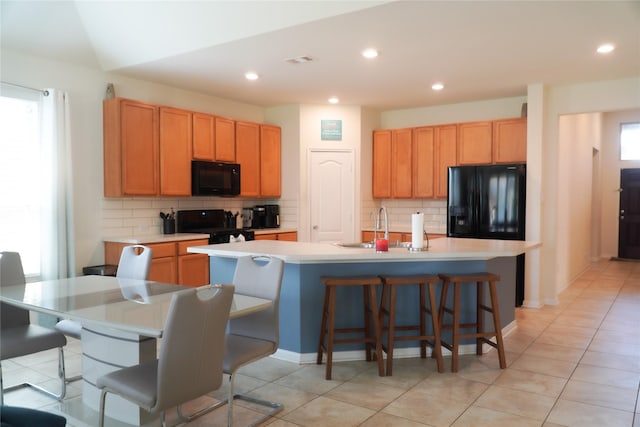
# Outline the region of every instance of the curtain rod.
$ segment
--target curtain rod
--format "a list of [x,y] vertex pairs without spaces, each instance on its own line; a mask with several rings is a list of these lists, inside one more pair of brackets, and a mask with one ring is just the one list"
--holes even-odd
[[49,95],[49,91],[45,89],[38,89],[21,85],[3,81],[0,81],[0,83],[20,88],[38,92],[42,93],[45,97]]

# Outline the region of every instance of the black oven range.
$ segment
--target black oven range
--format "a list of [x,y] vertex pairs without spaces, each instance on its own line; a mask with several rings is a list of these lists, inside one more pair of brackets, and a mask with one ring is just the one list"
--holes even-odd
[[254,240],[254,231],[239,229],[236,226],[236,217],[229,212],[221,209],[208,209],[204,210],[179,210],[176,214],[177,232],[182,233],[205,233],[210,235],[209,244],[229,243],[231,235],[235,238],[241,235],[247,240]]

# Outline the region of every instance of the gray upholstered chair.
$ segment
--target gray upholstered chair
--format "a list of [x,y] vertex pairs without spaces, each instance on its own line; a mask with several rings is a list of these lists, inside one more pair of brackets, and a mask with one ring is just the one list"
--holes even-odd
[[[2,384],[2,367],[0,362],[0,405],[4,404],[4,392],[24,387],[31,387],[59,400],[63,399],[66,393],[64,354],[63,348],[66,344],[66,337],[60,332],[30,323],[29,310],[2,303],[0,309],[0,361],[57,348],[58,352],[58,375],[61,380],[60,393],[58,394],[31,383],[24,383],[5,388]],[[25,278],[20,256],[17,252],[0,252],[0,286],[25,285]]]
[[189,421],[207,411],[202,411],[185,417],[180,410],[180,405],[219,388],[222,382],[223,353],[226,327],[233,297],[234,287],[230,285],[210,285],[207,290],[188,288],[173,294],[164,328],[158,359],[118,370],[98,378],[96,384],[101,389],[100,410],[100,426],[104,426],[104,412],[107,393],[114,393],[136,404],[151,413],[161,413],[162,424],[165,424],[164,410],[177,406],[181,421]]
[[234,387],[235,374],[241,367],[275,353],[279,344],[279,304],[284,264],[282,260],[274,257],[255,257],[247,256],[238,259],[233,281],[237,293],[273,300],[272,306],[268,309],[230,320],[228,332],[225,341],[224,372],[230,375],[228,399],[221,403],[228,402],[228,425],[232,426],[233,408],[233,399],[241,399],[268,407],[272,410],[250,425],[257,425],[282,410],[284,406],[280,403],[263,400],[243,394],[234,394]]
[[[146,280],[148,277],[152,259],[153,252],[151,248],[141,245],[132,245],[123,247],[116,274],[116,277],[122,278]],[[56,324],[55,328],[66,335],[77,339],[81,339],[81,334],[82,326],[79,322],[68,319],[63,319]],[[82,376],[77,376],[72,378],[67,379],[67,382],[78,380]]]

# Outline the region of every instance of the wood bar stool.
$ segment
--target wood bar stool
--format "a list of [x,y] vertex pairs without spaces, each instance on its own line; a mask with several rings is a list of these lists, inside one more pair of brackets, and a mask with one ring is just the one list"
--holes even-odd
[[[439,276],[425,275],[418,275],[414,276],[381,276],[383,285],[381,303],[379,312],[381,329],[382,333],[387,332],[386,346],[383,339],[382,350],[387,353],[386,370],[386,376],[392,376],[393,354],[395,341],[420,341],[421,358],[426,358],[426,346],[430,345],[433,350],[431,355],[436,359],[439,372],[444,372],[444,368],[441,347],[440,329],[438,321],[438,308],[435,293],[435,287],[440,281]],[[396,326],[396,291],[398,286],[418,285],[419,291],[418,311],[419,315],[419,324]],[[427,315],[431,316],[432,335],[427,335]],[[417,331],[418,334],[406,335],[395,335],[396,331]],[[386,316],[388,320],[386,328],[384,320]],[[403,307],[404,310],[411,310],[411,307]],[[429,305],[426,300],[428,291]]]
[[[496,283],[500,280],[500,276],[486,272],[454,275],[440,274],[443,284],[442,292],[439,310],[439,321],[441,330],[452,329],[452,340],[450,344],[442,340],[442,346],[452,351],[452,372],[458,372],[458,351],[460,339],[471,338],[476,338],[476,354],[481,355],[483,342],[490,345],[498,350],[500,369],[506,369],[506,362],[501,327]],[[460,324],[460,291],[462,284],[469,284],[476,283],[476,323]],[[494,331],[489,332],[484,331],[483,318],[483,311],[492,314]],[[454,290],[453,309],[446,306],[449,283],[453,284]],[[485,305],[483,295],[483,286],[486,281],[489,287],[491,307]],[[451,315],[453,319],[452,324],[444,324],[444,313]],[[476,331],[472,333],[460,333],[460,329],[472,329]],[[496,343],[490,341],[491,336],[496,338]]]
[[[317,364],[322,364],[323,351],[327,352],[326,379],[331,380],[332,358],[333,349],[335,344],[359,343],[365,343],[366,361],[377,360],[379,375],[384,377],[384,370],[380,338],[380,326],[378,312],[378,303],[376,291],[376,286],[381,284],[380,278],[376,276],[331,277],[323,276],[321,281],[325,288],[323,309],[317,359]],[[363,301],[364,327],[342,328],[336,328],[335,323],[336,299],[336,288],[343,286],[362,286],[363,294]],[[336,334],[362,334],[362,336],[343,338],[336,338]],[[325,346],[325,336],[327,342]]]

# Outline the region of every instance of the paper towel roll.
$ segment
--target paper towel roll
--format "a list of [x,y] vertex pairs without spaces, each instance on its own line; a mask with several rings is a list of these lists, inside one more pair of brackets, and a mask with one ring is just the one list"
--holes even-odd
[[424,221],[424,213],[417,213],[412,215],[412,248],[419,249],[423,248],[423,243]]

